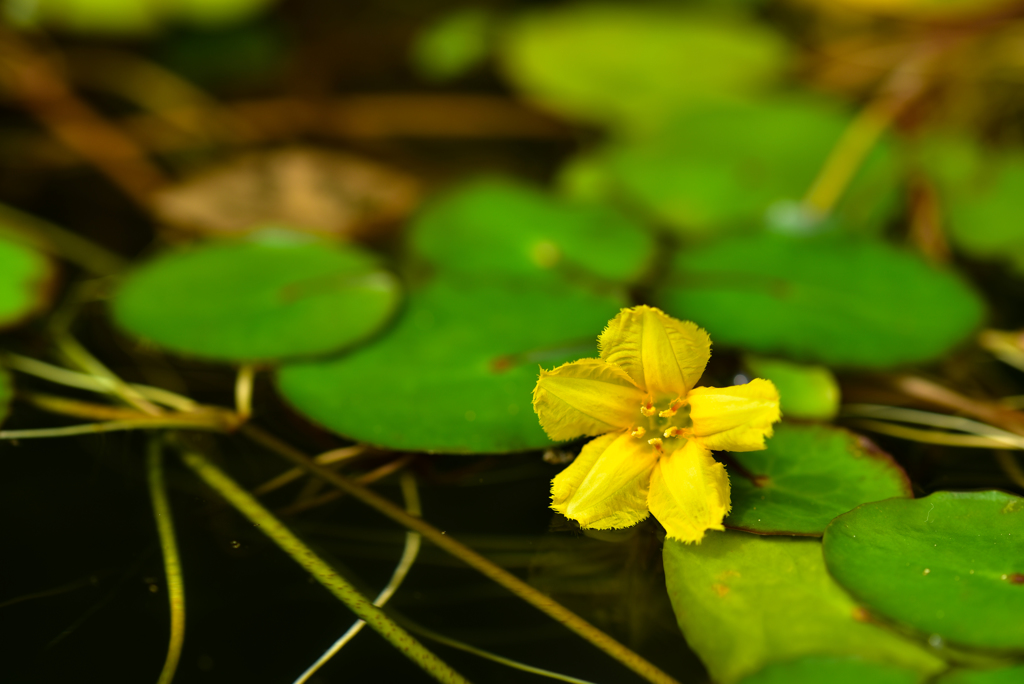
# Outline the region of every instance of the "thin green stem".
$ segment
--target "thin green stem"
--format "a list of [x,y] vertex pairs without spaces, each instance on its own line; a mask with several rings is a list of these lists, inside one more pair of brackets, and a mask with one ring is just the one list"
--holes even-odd
[[[104,394],[115,394],[112,383],[107,379],[53,365],[39,360],[9,352],[0,354],[0,360],[8,368],[62,385]],[[146,385],[132,384],[130,386],[149,400],[180,411],[188,412],[196,409],[200,405],[192,399],[165,389]]]
[[887,99],[871,103],[857,116],[845,131],[826,161],[822,169],[804,198],[804,205],[818,215],[827,215],[832,210],[865,158],[891,123],[900,109]]
[[248,364],[241,366],[238,372],[235,387],[235,396],[236,412],[241,420],[248,420],[252,413],[252,402],[256,369],[254,365]]
[[885,132],[907,108],[927,88],[932,65],[953,43],[949,41],[929,41],[923,43],[891,72],[874,97],[858,114],[844,131],[829,155],[803,200],[804,207],[820,216],[829,215],[865,160]]
[[170,635],[167,656],[158,680],[158,684],[170,684],[174,677],[181,656],[185,631],[185,598],[183,576],[170,506],[164,476],[162,447],[158,438],[150,439],[147,457],[147,474],[152,505],[163,557],[167,587],[170,616]]
[[204,456],[191,450],[182,453],[183,461],[206,483],[256,526],[358,616],[365,621],[396,648],[440,682],[459,683],[468,681],[442,661],[405,630],[400,627],[360,594],[254,498]]
[[[389,582],[374,600],[373,604],[378,607],[383,607],[394,594],[404,580],[414,563],[420,549],[422,537],[417,532],[406,532],[405,543],[402,554]],[[293,684],[303,684],[359,633],[366,624],[364,620],[357,620],[327,651],[296,680]],[[405,470],[400,480],[407,512],[418,517],[422,514],[419,497],[414,474]]]
[[54,339],[59,349],[66,359],[87,373],[109,384],[111,393],[115,394],[129,404],[143,412],[152,415],[161,415],[162,410],[125,382],[91,354],[88,350],[66,331],[57,330],[54,335]]
[[843,415],[923,425],[962,432],[989,440],[1005,448],[1024,449],[1024,437],[990,425],[962,417],[891,406],[871,404],[847,404],[842,407]]
[[18,430],[0,430],[0,440],[10,440],[63,437],[121,431],[145,429],[164,429],[171,428],[221,432],[225,431],[224,426],[212,421],[186,420],[179,417],[167,416],[163,417],[142,418],[131,420],[115,420],[66,426],[62,427]]
[[[364,453],[370,448],[366,445],[358,444],[356,445],[334,449],[316,456],[314,460],[321,465],[326,465],[353,458]],[[302,477],[306,471],[299,468],[292,468],[253,489],[253,494],[261,496],[288,484]]]
[[409,629],[423,637],[450,647],[458,649],[509,667],[541,676],[560,681],[568,682],[572,684],[593,684],[592,682],[544,669],[528,665],[524,663],[504,657],[445,636],[407,621],[402,621]]
[[850,423],[862,429],[918,442],[948,446],[971,448],[1006,449],[1014,447],[989,437],[951,433],[939,430],[930,430],[910,427],[879,420],[863,418],[850,419]]
[[676,680],[639,655],[549,597],[421,519],[411,515],[385,498],[317,464],[305,454],[252,424],[245,424],[239,431],[252,440],[277,453],[306,470],[354,497],[407,528],[419,532],[428,540],[540,610],[653,684],[679,684]]

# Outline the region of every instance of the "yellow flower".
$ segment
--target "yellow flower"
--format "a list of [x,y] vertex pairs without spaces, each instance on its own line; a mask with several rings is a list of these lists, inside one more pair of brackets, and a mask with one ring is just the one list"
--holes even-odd
[[603,529],[629,527],[653,514],[671,537],[688,543],[701,541],[707,529],[723,530],[722,521],[731,508],[728,477],[722,464],[715,461],[710,450],[748,451],[765,449],[764,439],[772,434],[772,424],[780,419],[778,391],[769,380],[755,379],[745,385],[722,388],[694,387],[710,357],[710,338],[692,322],[676,320],[654,307],[638,306],[620,311],[598,338],[599,358],[580,359],[548,371],[542,369],[533,396],[533,405],[544,431],[554,440],[565,440],[584,435],[602,435],[586,444],[574,462],[552,480],[552,508],[586,528]]

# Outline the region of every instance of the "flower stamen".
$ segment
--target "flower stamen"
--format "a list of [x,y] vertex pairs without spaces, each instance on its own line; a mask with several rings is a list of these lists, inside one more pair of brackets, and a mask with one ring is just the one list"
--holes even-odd
[[672,426],[665,430],[664,435],[665,438],[675,438],[680,436],[684,434],[684,429],[677,426]]
[[640,410],[641,414],[647,417],[653,416],[656,411],[655,407],[652,401],[649,400],[642,404]]
[[646,433],[646,429],[641,426],[638,426],[630,432],[631,437],[639,439],[643,437]]
[[660,452],[664,451],[662,447],[663,442],[661,438],[653,438],[648,440],[648,444],[652,446],[656,451]]
[[684,402],[682,399],[675,399],[668,408],[659,412],[659,417],[665,418],[675,416],[679,409],[683,406]]

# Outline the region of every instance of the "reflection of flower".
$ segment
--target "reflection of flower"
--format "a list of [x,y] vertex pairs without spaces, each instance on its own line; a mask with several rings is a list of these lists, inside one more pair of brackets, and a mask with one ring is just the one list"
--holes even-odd
[[772,382],[758,378],[745,385],[724,388],[694,387],[710,358],[710,338],[692,322],[673,319],[654,307],[638,306],[620,311],[598,338],[600,359],[581,359],[541,373],[532,397],[543,430],[554,440],[564,440],[583,435],[602,435],[586,444],[575,461],[552,480],[552,508],[586,528],[603,529],[628,527],[653,514],[673,539],[699,543],[707,529],[723,529],[722,520],[730,509],[729,482],[724,467],[713,458],[709,450],[751,451],[765,448],[764,440],[780,417],[778,393]]

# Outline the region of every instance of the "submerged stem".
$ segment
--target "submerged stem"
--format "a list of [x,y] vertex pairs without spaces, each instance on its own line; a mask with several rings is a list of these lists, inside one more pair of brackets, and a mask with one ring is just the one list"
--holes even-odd
[[[403,552],[389,582],[374,600],[373,604],[381,608],[394,594],[404,580],[416,559],[421,545],[422,536],[416,532],[408,531],[406,537]],[[360,632],[366,623],[362,620],[357,620],[327,651],[296,680],[293,684],[303,684]],[[400,480],[406,509],[409,514],[419,517],[421,513],[419,495],[414,475],[408,471],[404,471]]]
[[567,675],[536,667],[480,649],[460,641],[450,638],[417,625],[404,621],[410,630],[428,639],[456,649],[464,651],[485,659],[516,669],[559,681],[569,682],[571,684],[593,684],[592,682]]
[[252,440],[277,453],[370,506],[408,529],[415,530],[433,543],[543,612],[653,684],[679,684],[676,680],[636,653],[541,592],[421,519],[411,515],[381,496],[319,465],[297,449],[252,424],[246,424],[239,431]]
[[167,656],[158,680],[158,684],[169,684],[173,680],[180,658],[185,634],[185,598],[183,577],[174,528],[171,510],[164,478],[162,446],[157,438],[150,440],[147,456],[147,473],[151,500],[162,552],[167,586],[170,615],[170,635]]
[[440,682],[457,683],[469,682],[446,664],[360,594],[253,497],[204,456],[191,450],[182,453],[183,461],[209,486],[256,526],[358,616],[365,621],[395,647]]

